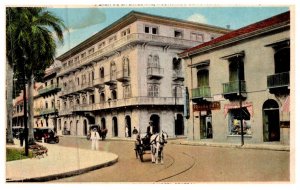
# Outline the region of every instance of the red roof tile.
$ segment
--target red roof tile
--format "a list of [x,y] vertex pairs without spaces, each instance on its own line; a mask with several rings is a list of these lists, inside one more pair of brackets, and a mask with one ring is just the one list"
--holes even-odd
[[181,53],[179,54],[181,55],[185,55],[183,54],[187,53],[200,49],[204,47],[218,43],[224,41],[253,32],[271,26],[284,22],[289,21],[290,19],[290,11],[287,11],[287,12],[274,16],[264,20],[247,26],[233,31],[212,40],[199,45],[191,48]]

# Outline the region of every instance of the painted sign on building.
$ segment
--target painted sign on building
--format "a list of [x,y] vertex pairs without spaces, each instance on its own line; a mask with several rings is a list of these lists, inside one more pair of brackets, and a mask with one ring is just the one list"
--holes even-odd
[[213,102],[206,102],[199,104],[195,104],[193,105],[193,109],[194,113],[196,111],[213,110],[220,110],[221,107],[220,102],[216,101],[211,101]]

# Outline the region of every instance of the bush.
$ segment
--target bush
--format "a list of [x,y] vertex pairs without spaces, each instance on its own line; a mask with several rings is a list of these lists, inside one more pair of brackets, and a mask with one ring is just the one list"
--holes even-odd
[[31,158],[33,157],[32,152],[31,153],[30,151],[28,156],[25,156],[25,151],[23,147],[23,149],[17,148],[6,148],[6,161],[20,160],[23,159]]

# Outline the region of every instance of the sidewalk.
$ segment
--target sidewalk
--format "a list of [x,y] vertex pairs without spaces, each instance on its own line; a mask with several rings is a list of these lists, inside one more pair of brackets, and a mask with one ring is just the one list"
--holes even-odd
[[[110,166],[118,161],[118,156],[115,154],[103,151],[96,151],[83,149],[79,149],[67,147],[60,146],[56,144],[51,144],[43,143],[42,145],[48,148],[48,156],[44,156],[44,158],[35,158],[12,161],[6,162],[6,182],[39,182],[52,180],[67,177],[81,174],[90,171],[104,167]],[[7,145],[7,147],[16,147],[20,148],[19,141],[15,140],[15,145]]]
[[172,140],[169,142],[173,144],[184,145],[201,146],[220,147],[234,148],[249,149],[258,149],[267,150],[286,151],[290,151],[290,146],[286,145],[282,145],[277,143],[273,143],[257,144],[249,144],[245,143],[242,147],[241,144],[227,143],[221,143],[210,141],[199,141],[185,140],[179,139],[181,140]]

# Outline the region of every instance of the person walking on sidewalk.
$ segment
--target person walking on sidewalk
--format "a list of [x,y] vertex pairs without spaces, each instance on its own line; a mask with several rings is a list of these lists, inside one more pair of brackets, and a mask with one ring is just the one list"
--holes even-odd
[[99,146],[98,143],[99,143],[98,141],[100,140],[100,136],[96,128],[94,128],[91,133],[91,138],[90,138],[92,142],[92,150],[98,150]]
[[25,139],[25,135],[23,129],[21,129],[19,134],[20,146],[23,147],[23,143]]

